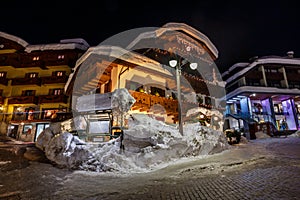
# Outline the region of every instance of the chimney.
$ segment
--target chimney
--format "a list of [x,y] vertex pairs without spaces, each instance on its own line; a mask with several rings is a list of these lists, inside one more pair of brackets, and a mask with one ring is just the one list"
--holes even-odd
[[292,51],[288,51],[287,54],[288,58],[293,58],[294,56],[294,52]]

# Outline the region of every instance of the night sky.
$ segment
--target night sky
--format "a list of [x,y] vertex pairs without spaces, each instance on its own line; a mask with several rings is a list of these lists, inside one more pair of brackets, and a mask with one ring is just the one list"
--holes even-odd
[[130,29],[146,27],[159,27],[169,22],[183,22],[195,28],[207,36],[219,51],[219,57],[216,62],[221,72],[238,62],[247,62],[251,57],[272,55],[285,56],[286,52],[291,50],[295,52],[295,57],[300,57],[300,13],[296,1],[292,2],[288,0],[280,1],[263,0],[245,1],[217,1],[207,0],[201,1],[191,0],[174,1],[152,0],[136,1],[104,0],[92,1],[88,0],[80,1],[35,1],[31,0],[25,1],[10,0],[1,2],[0,23],[0,31],[20,37],[30,44],[36,44],[55,43],[62,39],[77,38],[83,38],[92,46],[96,46],[104,40],[116,34]]

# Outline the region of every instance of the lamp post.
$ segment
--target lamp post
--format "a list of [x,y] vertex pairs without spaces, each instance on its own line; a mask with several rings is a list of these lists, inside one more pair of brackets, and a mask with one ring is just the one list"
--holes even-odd
[[[170,66],[176,69],[176,77],[177,91],[178,109],[178,117],[179,131],[182,136],[183,134],[183,129],[182,118],[181,107],[182,109],[181,102],[181,85],[180,80],[181,72],[181,68],[186,62],[181,64],[176,60],[170,60],[169,63]],[[194,70],[197,68],[197,63],[190,63],[190,67],[193,71]]]

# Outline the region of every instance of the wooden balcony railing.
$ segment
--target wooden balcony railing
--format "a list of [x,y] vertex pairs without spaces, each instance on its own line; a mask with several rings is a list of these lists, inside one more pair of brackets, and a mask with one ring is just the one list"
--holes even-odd
[[66,83],[68,77],[66,76],[50,76],[46,77],[41,77],[41,84],[46,84],[61,83]]
[[16,96],[14,97],[10,97],[8,100],[8,104],[37,104],[37,97],[35,96]]
[[68,97],[65,95],[42,95],[38,96],[38,101],[39,105],[41,103],[67,103]]
[[12,81],[11,85],[41,85],[41,79],[39,78],[13,78]]
[[144,111],[150,109],[150,107],[156,104],[158,104],[164,107],[167,113],[174,114],[177,112],[178,105],[178,101],[173,99],[168,99],[168,98],[151,95],[144,93],[133,91],[129,91],[131,95],[135,98],[136,102],[134,105],[135,106],[136,104],[139,108],[139,109]]

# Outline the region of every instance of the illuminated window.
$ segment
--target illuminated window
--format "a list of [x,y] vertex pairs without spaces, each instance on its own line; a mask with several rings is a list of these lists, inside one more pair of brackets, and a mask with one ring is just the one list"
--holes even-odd
[[64,55],[58,55],[58,59],[64,59]]
[[38,77],[38,73],[27,73],[26,76],[26,78],[37,78]]
[[0,78],[5,78],[6,77],[6,73],[8,72],[0,72]]
[[55,89],[50,89],[50,93],[49,91],[50,95],[62,95],[63,93],[63,89],[59,88]]
[[63,76],[65,74],[61,71],[57,71],[59,72],[56,72],[56,76]]
[[55,114],[60,110],[53,108],[54,109],[49,108],[51,109],[43,109],[43,113],[42,118],[45,119],[52,119],[56,118],[57,115]]
[[37,56],[33,57],[34,62],[35,61],[38,61],[40,59],[39,56]]

